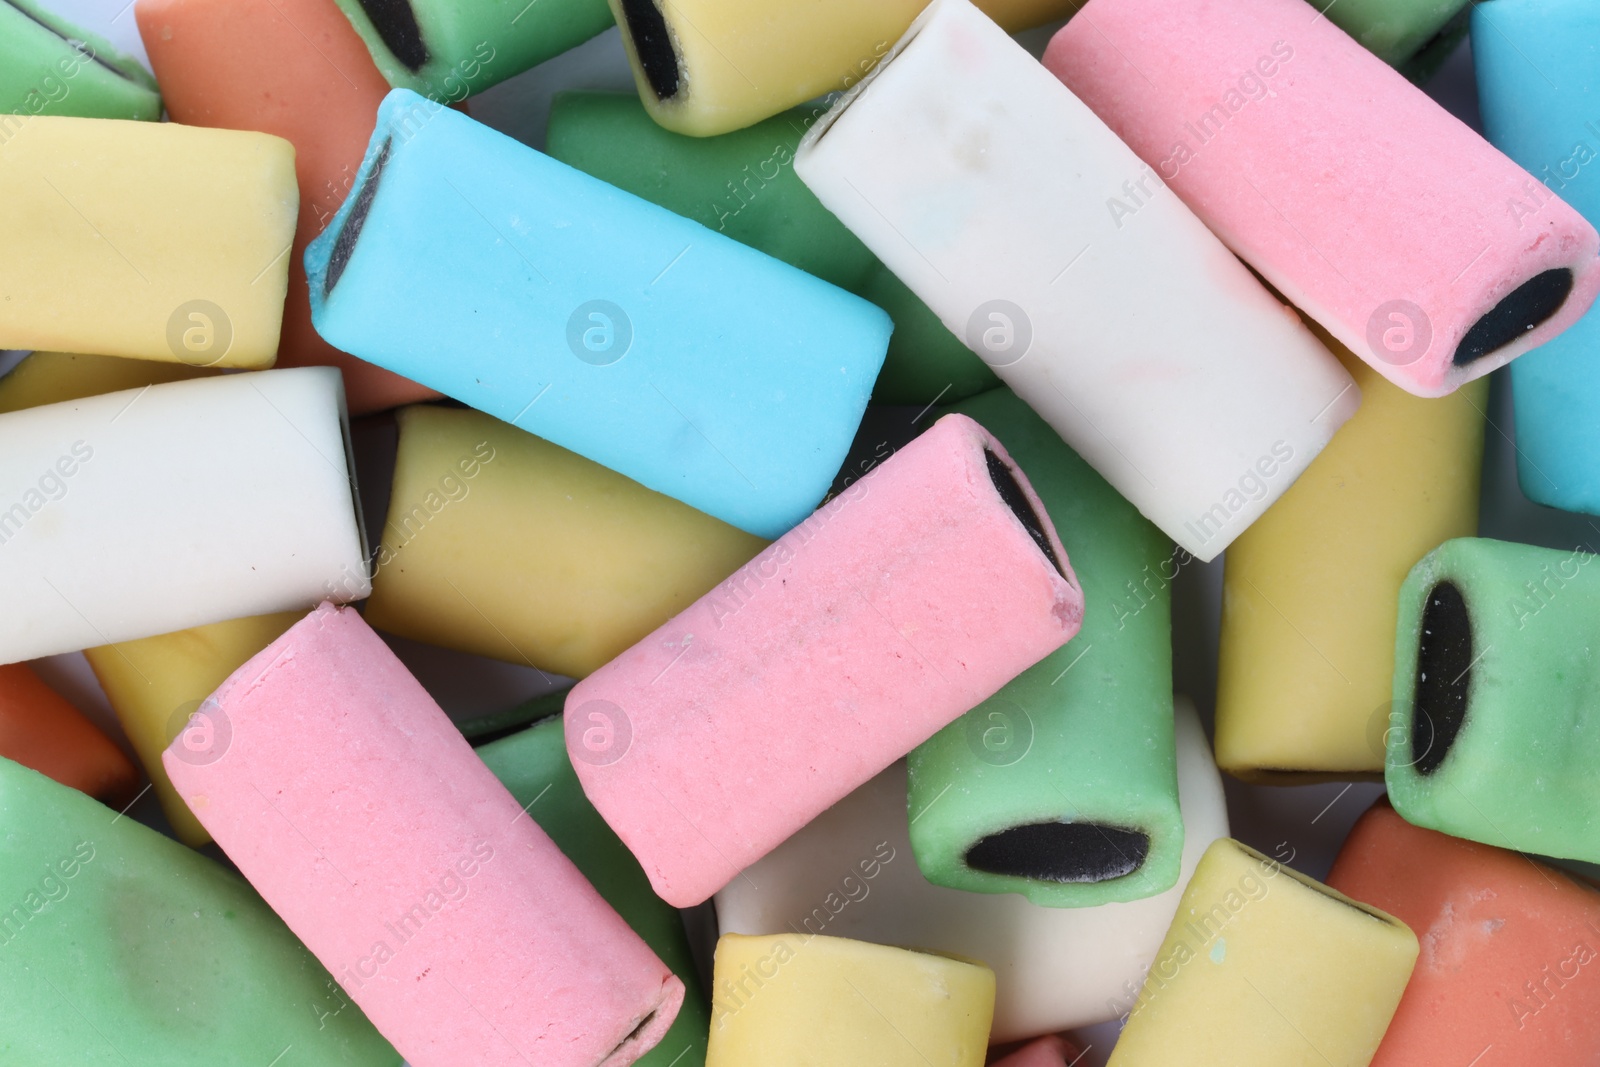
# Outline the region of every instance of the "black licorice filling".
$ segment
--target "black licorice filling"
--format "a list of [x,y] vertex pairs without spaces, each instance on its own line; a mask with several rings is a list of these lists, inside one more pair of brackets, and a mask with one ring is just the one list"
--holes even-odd
[[384,45],[407,70],[416,73],[430,60],[431,54],[423,38],[419,24],[409,0],[359,0],[360,6],[377,32]]
[[1019,825],[985,836],[969,848],[964,859],[968,867],[986,873],[1060,883],[1096,883],[1122,877],[1141,869],[1149,855],[1150,839],[1145,832],[1091,822],[1049,822]]
[[[39,18],[31,12],[7,0],[0,1],[71,46],[82,55],[82,51],[76,46],[88,44],[82,40],[68,36],[55,27]],[[132,76],[108,62],[96,53],[90,58],[98,65],[127,81],[134,81]]]
[[665,101],[677,96],[683,80],[680,60],[675,51],[664,15],[654,0],[622,0],[622,7],[635,54],[650,86],[658,100]]
[[392,137],[385,140],[364,183],[358,191],[350,212],[345,219],[335,240],[324,276],[323,287],[324,300],[331,294],[348,263],[369,213],[384,169],[392,150]]
[[1442,581],[1429,592],[1422,617],[1416,671],[1410,740],[1412,764],[1419,775],[1429,776],[1444,762],[1466,719],[1473,658],[1473,634],[1470,614],[1458,587],[1451,581]]
[[1064,579],[1065,571],[1056,554],[1042,522],[1028,499],[1011,468],[990,449],[985,448],[986,463],[992,482],[1006,505],[1016,515],[1037,545]]
[[1464,366],[1514,341],[1546,321],[1560,309],[1570,294],[1575,282],[1570,268],[1556,268],[1543,272],[1524,283],[1503,299],[1470,328],[1458,346],[1453,361],[1456,366]]

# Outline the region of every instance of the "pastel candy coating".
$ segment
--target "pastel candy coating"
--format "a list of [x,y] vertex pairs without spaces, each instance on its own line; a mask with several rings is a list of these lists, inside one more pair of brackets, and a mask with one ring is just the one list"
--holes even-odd
[[1405,989],[1418,955],[1418,937],[1398,919],[1350,899],[1226,837],[1211,844],[1184,892],[1178,911],[1109,1061],[1109,1067],[1185,1067],[1214,1064],[1367,1067]]
[[194,723],[163,757],[174,785],[215,840],[414,1067],[471,1063],[495,1067],[535,1062],[553,1067],[625,1067],[658,1042],[676,1013],[684,987],[603,900],[487,769],[432,699],[354,611],[323,604],[229,678],[196,715]]
[[1083,626],[1075,637],[914,750],[909,759],[909,811],[922,813],[910,830],[916,861],[930,881],[951,888],[990,893],[1017,892],[1041,906],[1078,907],[1149,897],[1171,889],[1178,879],[1184,840],[1173,745],[1171,594],[1161,575],[1172,545],[1009,390],[1000,389],[953,406],[954,410],[994,428],[1042,501],[1082,579],[1086,607]]
[[365,42],[373,60],[391,86],[407,88],[436,100],[453,102],[492,87],[574,47],[612,27],[612,18],[604,0],[486,0],[468,5],[445,0],[336,0],[339,9]]
[[139,777],[132,763],[115,743],[25,664],[0,665],[0,756],[17,762],[120,809],[134,799]]
[[678,613],[765,547],[766,543],[588,460],[477,411],[412,406],[396,413],[400,430],[394,482],[366,618],[374,627],[406,637],[580,678],[589,674]]
[[342,370],[350,413],[358,415],[437,396],[435,392],[337,350],[322,339],[312,326],[309,293],[303,263],[304,248],[333,217],[353,184],[372,128],[374,113],[389,88],[346,18],[325,0],[138,0],[133,11],[172,120],[197,126],[262,131],[292,142],[300,202],[294,238],[288,253],[289,277],[277,366],[332,365]]
[[136,60],[115,50],[105,39],[87,32],[30,0],[10,0],[0,8],[0,129],[9,135],[22,124],[11,116],[58,115],[150,121],[159,120],[163,104],[156,83]]
[[987,963],[996,972],[997,994],[992,1040],[1004,1042],[1107,1021],[1128,1013],[1171,922],[1183,889],[1209,843],[1229,833],[1221,781],[1192,704],[1180,698],[1176,721],[1180,799],[1185,820],[1183,863],[1177,887],[1143,900],[1084,908],[1046,908],[1018,896],[971,893],[932,885],[918,870],[911,853],[907,822],[924,818],[928,808],[907,810],[905,765],[901,761],[844,798],[726,886],[715,896],[719,927],[723,933],[773,934],[797,931],[922,948]]
[[[347,457],[340,375],[332,368],[297,368],[181,381],[21,410],[0,416],[0,586],[7,591],[6,611],[0,612],[0,662],[12,662],[163,634],[254,613],[301,609],[324,598],[359,599],[369,594],[365,545]],[[107,520],[114,516],[116,552],[107,551]]]
[[544,701],[550,716],[523,731],[478,747],[477,755],[611,906],[681,980],[687,990],[678,1015],[658,1045],[635,1061],[641,1067],[702,1067],[711,1015],[680,914],[654,894],[642,869],[585,797],[566,751],[560,701]]
[[1394,915],[1418,932],[1422,945],[1417,967],[1372,1063],[1376,1067],[1478,1061],[1485,1067],[1531,1062],[1549,1067],[1582,1067],[1600,1057],[1600,986],[1589,972],[1600,958],[1600,894],[1563,873],[1516,854],[1412,826],[1382,802],[1357,821],[1328,879],[1330,887]]
[[996,440],[969,418],[949,414],[679,615],[573,688],[566,702],[568,745],[587,795],[643,865],[659,895],[680,907],[698,904],[815,816],[1074,635],[1082,619],[1083,599],[1045,510]]
[[[1356,408],[1360,394],[1336,360],[1245,268],[1106,126],[1013,40],[966,0],[934,0],[891,56],[808,133],[795,162],[800,177],[898,276],[1082,457],[1156,525],[1202,561],[1212,559],[1276,499]],[[1142,206],[1122,212],[1107,205],[1130,195]]]
[[1593,772],[1600,755],[1600,702],[1596,701],[1595,620],[1600,616],[1600,569],[1593,554],[1464,537],[1444,543],[1416,564],[1400,589],[1392,716],[1387,738],[1386,785],[1395,809],[1411,823],[1475,841],[1553,857],[1600,862],[1600,782]]
[[844,457],[883,358],[891,325],[884,313],[857,298],[570,168],[407,90],[387,96],[353,195],[306,255],[316,328],[332,343],[558,444],[751,533],[772,538],[800,521],[822,497]]
[[1336,0],[1312,0],[1313,4],[1325,17],[1382,60],[1420,84],[1427,69],[1417,65],[1436,63],[1435,57],[1446,55],[1460,39],[1466,28],[1464,17],[1472,6],[1469,0]]
[[70,351],[249,369],[268,367],[275,361],[287,283],[288,255],[298,203],[291,144],[279,138],[251,132],[200,129],[181,124],[50,116],[28,117],[18,129],[0,129],[0,198],[14,217],[0,232],[0,290],[12,298],[0,303],[0,348]]
[[80,354],[36,351],[25,356],[6,374],[0,377],[0,414],[68,400],[73,400],[173,381],[214,376],[221,372],[214,368],[192,367],[182,363]]
[[1600,292],[1600,236],[1580,215],[1386,64],[1299,0],[1239,0],[1221,7],[1206,0],[1094,0],[1051,41],[1044,63],[1107,122],[1220,238],[1290,301],[1392,382],[1420,396],[1442,396],[1558,335],[1578,320]]
[[0,1022],[0,1048],[9,1062],[110,1067],[213,1067],[220,1062],[266,1064],[290,1051],[303,1062],[351,1067],[398,1067],[401,1058],[255,892],[234,873],[125,816],[9,760],[0,759],[0,818],[8,829],[0,838],[0,995],[7,1008]]
[[136,753],[176,838],[196,849],[212,840],[175,790],[163,766],[162,753],[185,728],[206,699],[224,680],[301,618],[304,612],[292,611],[225,621],[162,635],[86,649],[83,653]]
[[[1495,0],[1493,4],[1474,8],[1472,46],[1485,136],[1591,221],[1600,220],[1600,169],[1592,166],[1600,153],[1595,104],[1600,88],[1594,69],[1600,50],[1600,13],[1592,5],[1554,0]],[[1524,494],[1538,503],[1571,511],[1600,515],[1600,452],[1595,431],[1600,422],[1600,316],[1591,315],[1512,365],[1512,384],[1519,483]]]
[[803,1067],[823,1063],[870,1063],[878,1067],[980,1067],[984,1062],[995,991],[994,975],[986,966],[924,953],[838,938],[788,934],[756,937],[727,933],[718,940],[714,974],[714,1002],[707,1067]]
[[808,105],[786,111],[747,128],[712,138],[692,138],[659,127],[634,95],[569,91],[557,94],[551,108],[546,149],[552,157],[715,230],[869,300],[887,312],[896,325],[873,395],[878,404],[923,404],[954,401],[998,385],[994,373],[821,204],[793,171],[793,157],[805,132],[827,111],[823,105]]
[[1382,773],[1394,676],[1393,630],[1402,580],[1419,557],[1445,539],[1476,533],[1489,383],[1472,381],[1446,399],[1419,399],[1385,380],[1332,339],[1325,338],[1362,388],[1363,405],[1283,497],[1229,548],[1224,577],[1216,715],[1216,753],[1219,766],[1238,778],[1286,783]]

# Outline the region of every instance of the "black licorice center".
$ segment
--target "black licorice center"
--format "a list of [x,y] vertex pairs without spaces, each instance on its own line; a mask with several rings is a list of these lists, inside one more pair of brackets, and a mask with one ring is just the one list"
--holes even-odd
[[1458,346],[1454,358],[1454,365],[1464,366],[1512,342],[1549,319],[1562,307],[1574,286],[1573,272],[1566,267],[1545,271],[1524,283],[1503,299],[1470,328]]
[[415,74],[431,57],[409,0],[359,0],[361,8],[371,22],[385,46],[403,66]]
[[1420,776],[1430,775],[1443,763],[1465,721],[1473,660],[1473,640],[1471,616],[1456,584],[1444,580],[1429,592],[1422,616],[1410,736],[1411,762]]
[[331,294],[346,267],[370,211],[383,171],[392,151],[392,137],[385,140],[366,179],[356,194],[356,198],[335,239],[324,276],[323,295],[325,299]]
[[1122,877],[1140,869],[1148,858],[1150,839],[1145,832],[1091,822],[1048,822],[1015,826],[984,837],[968,849],[965,860],[968,867],[986,873],[1060,883],[1096,883]]
[[992,481],[1003,501],[1018,518],[1037,545],[1064,579],[1065,571],[1054,550],[1043,523],[1028,499],[1011,468],[990,449],[985,448],[986,463]]
[[682,80],[680,61],[675,51],[665,18],[655,0],[621,0],[627,28],[635,53],[651,88],[658,99],[664,101],[675,97],[679,91]]

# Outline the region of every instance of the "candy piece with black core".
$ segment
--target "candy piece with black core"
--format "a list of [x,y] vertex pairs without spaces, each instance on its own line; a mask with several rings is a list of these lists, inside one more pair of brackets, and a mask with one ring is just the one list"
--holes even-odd
[[671,32],[659,6],[654,0],[620,0],[630,43],[645,78],[658,100],[665,101],[677,96],[682,80],[679,57],[673,43]]
[[1170,585],[1178,574],[1171,544],[1011,391],[1003,387],[945,408],[968,415],[994,431],[1035,492],[1085,583],[1085,619],[1079,634],[912,752],[908,808],[918,816],[908,825],[918,867],[933,884],[978,893],[1020,893],[1035,904],[1051,907],[1081,907],[1153,897],[1176,884],[1185,840],[1174,765]]
[[431,57],[422,35],[410,0],[359,0],[361,10],[365,13],[384,44],[400,63],[408,70],[415,74]]
[[137,60],[115,49],[109,42],[70,23],[58,15],[27,0],[0,0],[0,146],[10,139],[29,116],[50,115],[149,121],[158,121],[162,107],[157,84]]
[[1017,517],[1034,541],[1047,556],[1059,572],[1066,576],[1065,570],[1056,554],[1045,525],[1017,480],[1015,471],[991,450],[985,450],[985,456],[987,469],[991,479],[1002,499]]
[[1485,356],[1514,341],[1544,323],[1559,311],[1572,291],[1574,280],[1572,269],[1557,268],[1545,271],[1523,283],[1474,324],[1462,339],[1454,356],[1455,365],[1463,366]]
[[353,203],[338,229],[329,258],[323,282],[323,298],[330,296],[343,274],[370,211],[393,147],[392,138],[386,138],[383,143],[360,185]]
[[1544,548],[1476,538],[1446,541],[1412,568],[1400,591],[1392,710],[1389,718],[1386,782],[1393,807],[1413,824],[1486,844],[1559,858],[1600,863],[1600,782],[1593,770],[1600,762],[1600,678],[1592,654],[1600,639],[1600,566],[1587,551]]

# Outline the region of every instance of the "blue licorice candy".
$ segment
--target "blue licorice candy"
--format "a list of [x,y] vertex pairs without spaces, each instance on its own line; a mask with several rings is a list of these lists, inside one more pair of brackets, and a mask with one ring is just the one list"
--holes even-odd
[[387,95],[356,182],[342,209],[305,253],[315,327],[331,344],[574,451],[751,533],[772,538],[802,521],[822,499],[849,449],[885,355],[892,322],[872,304],[697,224],[582,173],[406,89]]
[[[1538,179],[1506,210],[1531,212],[1541,199],[1559,195],[1595,224],[1600,226],[1600,7],[1591,0],[1490,0],[1474,9],[1471,34],[1482,116],[1488,140]],[[1538,503],[1575,512],[1600,514],[1600,308],[1599,304],[1580,321],[1551,342],[1521,357],[1511,365],[1519,482],[1525,495]]]

